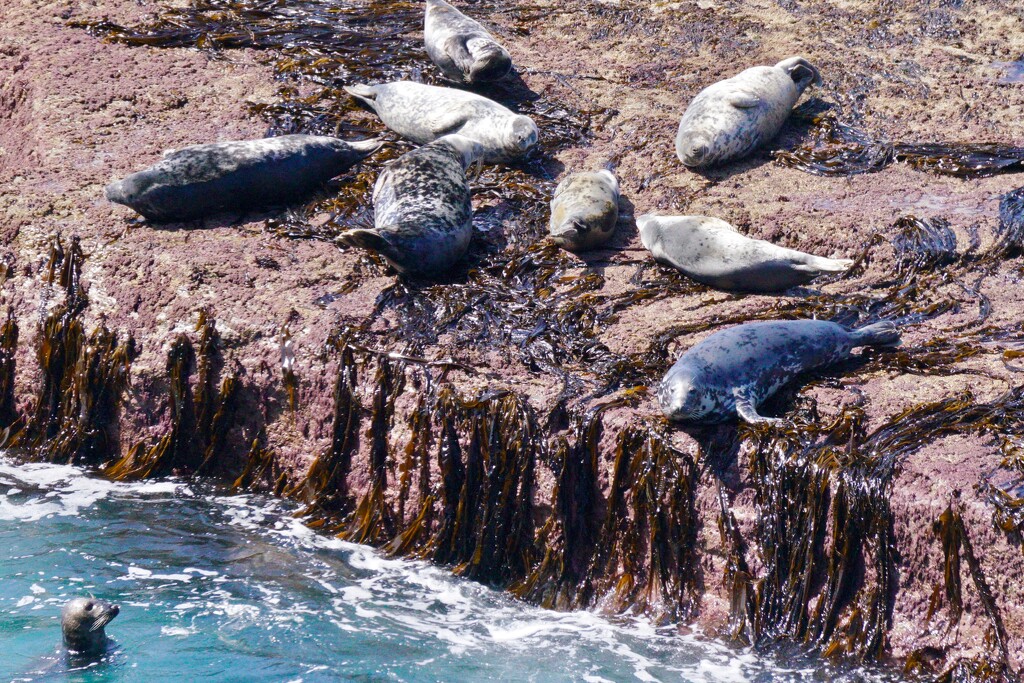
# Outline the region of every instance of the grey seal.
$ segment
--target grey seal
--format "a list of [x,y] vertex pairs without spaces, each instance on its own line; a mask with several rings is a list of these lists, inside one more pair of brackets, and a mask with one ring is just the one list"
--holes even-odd
[[802,57],[791,57],[772,67],[760,66],[747,69],[735,76],[713,84],[701,91],[688,106],[681,119],[675,141],[677,156],[684,165],[691,168],[703,168],[744,157],[777,135],[793,107],[807,87],[822,82],[816,67]]
[[669,419],[692,423],[721,423],[738,416],[748,423],[780,421],[757,414],[757,406],[800,373],[848,359],[853,348],[871,345],[893,345],[899,342],[899,330],[892,322],[883,321],[853,331],[833,322],[815,320],[796,320],[746,323],[717,332],[683,353],[658,385],[657,394],[662,411]]
[[695,280],[722,290],[760,292],[775,292],[806,283],[823,274],[843,272],[853,264],[852,260],[820,257],[742,235],[730,224],[717,218],[698,216],[665,216],[643,215],[636,219],[642,242],[658,262],[674,267]]
[[119,606],[106,601],[90,597],[72,599],[63,606],[61,614],[61,623],[64,642],[69,650],[81,654],[100,654],[106,648],[107,640],[105,626],[120,613]]
[[430,277],[443,276],[467,251],[472,233],[472,207],[466,169],[483,155],[482,145],[461,135],[448,135],[400,157],[383,170],[376,181],[373,193],[375,224],[374,230],[362,229],[347,230],[338,236],[337,241],[345,245],[372,250],[380,254],[401,273]]
[[554,242],[569,251],[580,251],[595,248],[607,242],[614,233],[618,219],[619,184],[614,174],[609,169],[593,172],[583,172],[572,174],[560,182],[555,191],[551,204],[551,214],[549,222],[549,232]]
[[512,59],[508,52],[481,24],[465,15],[444,0],[427,0],[424,24],[424,37],[426,50],[429,56],[447,78],[457,83],[473,84],[500,80],[512,70]]
[[163,159],[152,166],[106,186],[106,196],[111,201],[128,206],[152,221],[161,222],[190,220],[226,211],[238,211],[291,202],[301,199],[376,150],[384,143],[379,140],[349,142],[333,137],[296,134],[256,140],[201,144],[166,153]]
[[400,135],[420,144],[429,143],[444,135],[456,133],[478,141],[484,148],[483,161],[489,163],[515,161],[525,156],[538,140],[539,130],[531,118],[515,113],[500,104],[482,96],[457,89],[426,85],[409,81],[398,81],[374,86],[362,85],[348,86],[344,88],[348,93],[370,107],[381,119],[386,126]]

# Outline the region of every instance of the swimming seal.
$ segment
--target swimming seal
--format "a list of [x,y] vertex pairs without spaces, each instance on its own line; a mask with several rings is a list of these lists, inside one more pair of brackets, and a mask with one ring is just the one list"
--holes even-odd
[[152,166],[106,186],[106,196],[111,201],[128,206],[152,221],[161,222],[190,220],[227,211],[238,211],[292,202],[301,199],[376,150],[384,143],[379,140],[349,142],[333,137],[296,134],[256,140],[201,144],[166,153],[163,159]]
[[816,320],[796,320],[746,323],[717,332],[683,353],[661,381],[656,393],[662,410],[669,419],[691,423],[721,423],[738,416],[748,423],[780,421],[757,414],[757,406],[801,372],[821,367],[847,359],[853,348],[871,345],[891,345],[899,342],[899,331],[893,323],[885,320],[853,331],[832,322]]
[[557,186],[551,204],[551,216],[549,222],[549,232],[553,241],[567,250],[578,251],[596,248],[609,240],[614,233],[618,218],[619,184],[613,173],[607,169],[595,172],[581,172],[570,175]]
[[764,66],[752,67],[731,78],[715,83],[701,91],[688,106],[680,122],[675,142],[677,156],[684,165],[691,168],[703,168],[744,157],[777,135],[796,102],[807,87],[822,82],[818,70],[803,57],[791,57],[772,67]]
[[843,272],[853,264],[852,260],[821,257],[744,236],[728,223],[720,219],[701,216],[665,216],[643,215],[636,219],[642,242],[658,262],[674,267],[696,281],[727,291],[775,292],[806,283],[823,274]]
[[81,654],[98,654],[103,652],[107,643],[107,637],[104,630],[106,625],[119,614],[119,606],[108,602],[90,597],[72,599],[63,606],[61,614],[61,622],[64,642],[69,650]]
[[345,231],[336,240],[345,245],[372,250],[380,254],[401,273],[430,277],[443,276],[467,251],[472,233],[472,209],[466,169],[483,154],[481,144],[460,135],[449,135],[404,155],[385,168],[377,179],[373,193],[375,224],[374,230],[358,229]]
[[511,56],[480,23],[468,17],[443,0],[427,0],[424,24],[424,37],[426,50],[429,56],[447,78],[457,83],[471,84],[500,80],[512,70]]
[[524,157],[537,142],[539,131],[532,119],[515,113],[490,99],[458,89],[433,86],[407,81],[398,81],[374,86],[360,85],[344,87],[347,92],[371,108],[388,128],[417,143],[426,144],[446,135],[455,133],[471,138],[484,146],[484,162],[492,163],[513,161]]

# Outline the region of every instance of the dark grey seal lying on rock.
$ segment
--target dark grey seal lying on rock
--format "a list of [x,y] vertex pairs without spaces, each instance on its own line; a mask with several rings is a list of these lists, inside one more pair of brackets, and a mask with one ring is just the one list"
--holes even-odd
[[478,141],[484,148],[483,161],[489,163],[514,161],[523,158],[538,141],[539,131],[533,120],[526,116],[517,114],[498,103],[479,95],[454,88],[447,88],[406,81],[398,81],[373,86],[359,85],[344,87],[347,92],[371,108],[387,127],[404,137],[421,144],[429,143],[445,135],[456,133]]
[[893,323],[885,321],[852,330],[831,322],[815,320],[796,320],[747,323],[716,332],[681,355],[659,384],[657,395],[664,414],[670,419],[690,423],[721,423],[738,416],[748,423],[780,421],[758,415],[757,407],[798,374],[847,359],[855,347],[874,345],[893,345],[899,342],[899,330]]
[[581,251],[598,247],[607,242],[614,234],[618,219],[619,207],[619,183],[610,169],[593,172],[583,172],[572,174],[560,182],[555,191],[551,204],[551,214],[549,222],[549,232],[553,241],[561,247],[571,251]]
[[460,135],[448,135],[402,156],[385,168],[377,179],[373,194],[375,225],[374,230],[360,229],[348,230],[338,236],[337,241],[348,246],[364,248],[379,253],[400,272],[427,277],[442,277],[467,252],[472,234],[472,207],[466,169],[481,157],[483,150],[480,143]]
[[641,215],[636,220],[642,242],[658,262],[674,267],[696,281],[727,291],[776,292],[809,282],[818,276],[843,272],[853,264],[852,260],[826,258],[791,249],[742,235],[730,224],[720,219],[702,216],[667,216]]
[[752,67],[731,78],[710,85],[695,97],[682,116],[676,138],[676,155],[686,167],[703,168],[744,157],[776,136],[799,98],[809,85],[822,82],[818,70],[803,57],[791,57],[772,67],[764,66]]
[[191,220],[227,211],[239,211],[292,202],[303,198],[378,149],[384,142],[377,140],[349,142],[334,137],[305,135],[288,135],[273,138],[197,145],[166,153],[163,159],[149,168],[107,185],[106,194],[108,200],[128,206],[152,221],[163,222]]
[[64,642],[69,651],[83,655],[93,655],[102,654],[107,645],[105,626],[120,613],[119,606],[102,600],[90,597],[91,598],[75,598],[66,603],[62,609],[61,622]]
[[512,70],[512,59],[508,52],[481,24],[465,15],[443,0],[427,0],[424,25],[424,37],[426,50],[429,56],[447,78],[457,83],[472,84],[500,80]]

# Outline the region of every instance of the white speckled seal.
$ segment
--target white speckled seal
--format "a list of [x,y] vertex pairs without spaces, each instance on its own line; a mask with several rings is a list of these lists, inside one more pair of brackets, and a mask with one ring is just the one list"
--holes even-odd
[[424,37],[426,50],[429,56],[447,78],[457,83],[472,84],[500,80],[512,70],[511,56],[480,23],[468,17],[443,0],[427,0],[424,24]]
[[539,131],[532,119],[515,113],[490,99],[458,89],[433,86],[407,81],[399,81],[374,86],[360,85],[345,87],[346,91],[370,107],[388,128],[413,141],[422,144],[428,143],[442,136],[455,133],[468,137],[480,143],[484,150],[483,161],[490,163],[512,161],[523,158],[538,141]]
[[747,323],[716,332],[681,355],[659,384],[657,395],[662,410],[669,419],[691,423],[717,423],[729,421],[737,416],[750,423],[779,421],[758,415],[757,407],[798,374],[847,359],[855,347],[874,345],[893,345],[899,343],[899,331],[893,323],[885,320],[853,331],[832,322],[815,320],[796,320]]
[[106,186],[106,196],[110,201],[127,205],[150,220],[160,222],[189,220],[226,211],[239,211],[292,202],[300,200],[378,149],[384,142],[377,140],[349,142],[334,137],[305,135],[288,135],[264,139],[196,145],[165,153],[164,158],[151,167]]
[[472,209],[466,169],[481,157],[483,150],[478,142],[459,135],[450,135],[403,155],[382,171],[376,182],[373,194],[375,225],[373,230],[360,229],[345,231],[336,239],[341,243],[374,251],[380,254],[401,273],[435,278],[444,276],[466,253],[472,236]]
[[719,289],[731,291],[775,292],[806,283],[823,274],[843,272],[853,264],[852,260],[826,258],[791,249],[742,235],[730,224],[720,219],[702,216],[666,216],[642,215],[636,219],[642,242],[658,262],[676,268],[692,279]]
[[555,191],[551,204],[551,216],[549,222],[549,232],[553,241],[560,246],[571,251],[581,251],[598,247],[607,242],[614,234],[618,218],[619,184],[613,173],[607,169],[595,172],[583,172],[572,174],[561,181]]
[[802,57],[791,57],[772,67],[764,66],[752,67],[731,78],[715,83],[701,91],[688,106],[681,119],[676,138],[676,153],[682,163],[691,168],[704,168],[744,157],[776,136],[806,87],[821,82],[819,71]]

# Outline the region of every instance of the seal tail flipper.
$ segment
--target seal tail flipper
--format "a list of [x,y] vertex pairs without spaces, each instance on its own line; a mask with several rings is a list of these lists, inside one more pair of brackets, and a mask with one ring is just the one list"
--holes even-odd
[[834,259],[810,255],[805,263],[793,265],[795,270],[817,274],[834,273],[838,273],[846,271],[853,265],[854,261],[850,259]]
[[821,85],[822,79],[819,70],[805,58],[799,56],[795,56],[786,59],[776,64],[776,67],[782,69],[788,73],[797,85],[801,93],[811,85]]
[[471,59],[471,65],[469,71],[469,77],[471,81],[493,81],[501,79],[511,71],[512,67],[511,56],[504,48],[492,40],[481,38],[471,38],[466,44],[465,48]]
[[342,87],[347,93],[376,111],[375,105],[377,94],[373,86],[359,84],[355,85]]
[[900,331],[897,325],[891,321],[881,321],[850,332],[853,341],[855,346],[890,346],[897,345],[900,341]]
[[385,256],[390,257],[394,255],[394,249],[388,240],[377,232],[372,230],[362,229],[352,229],[341,233],[335,238],[335,242],[341,244],[352,247],[356,247],[377,252]]

